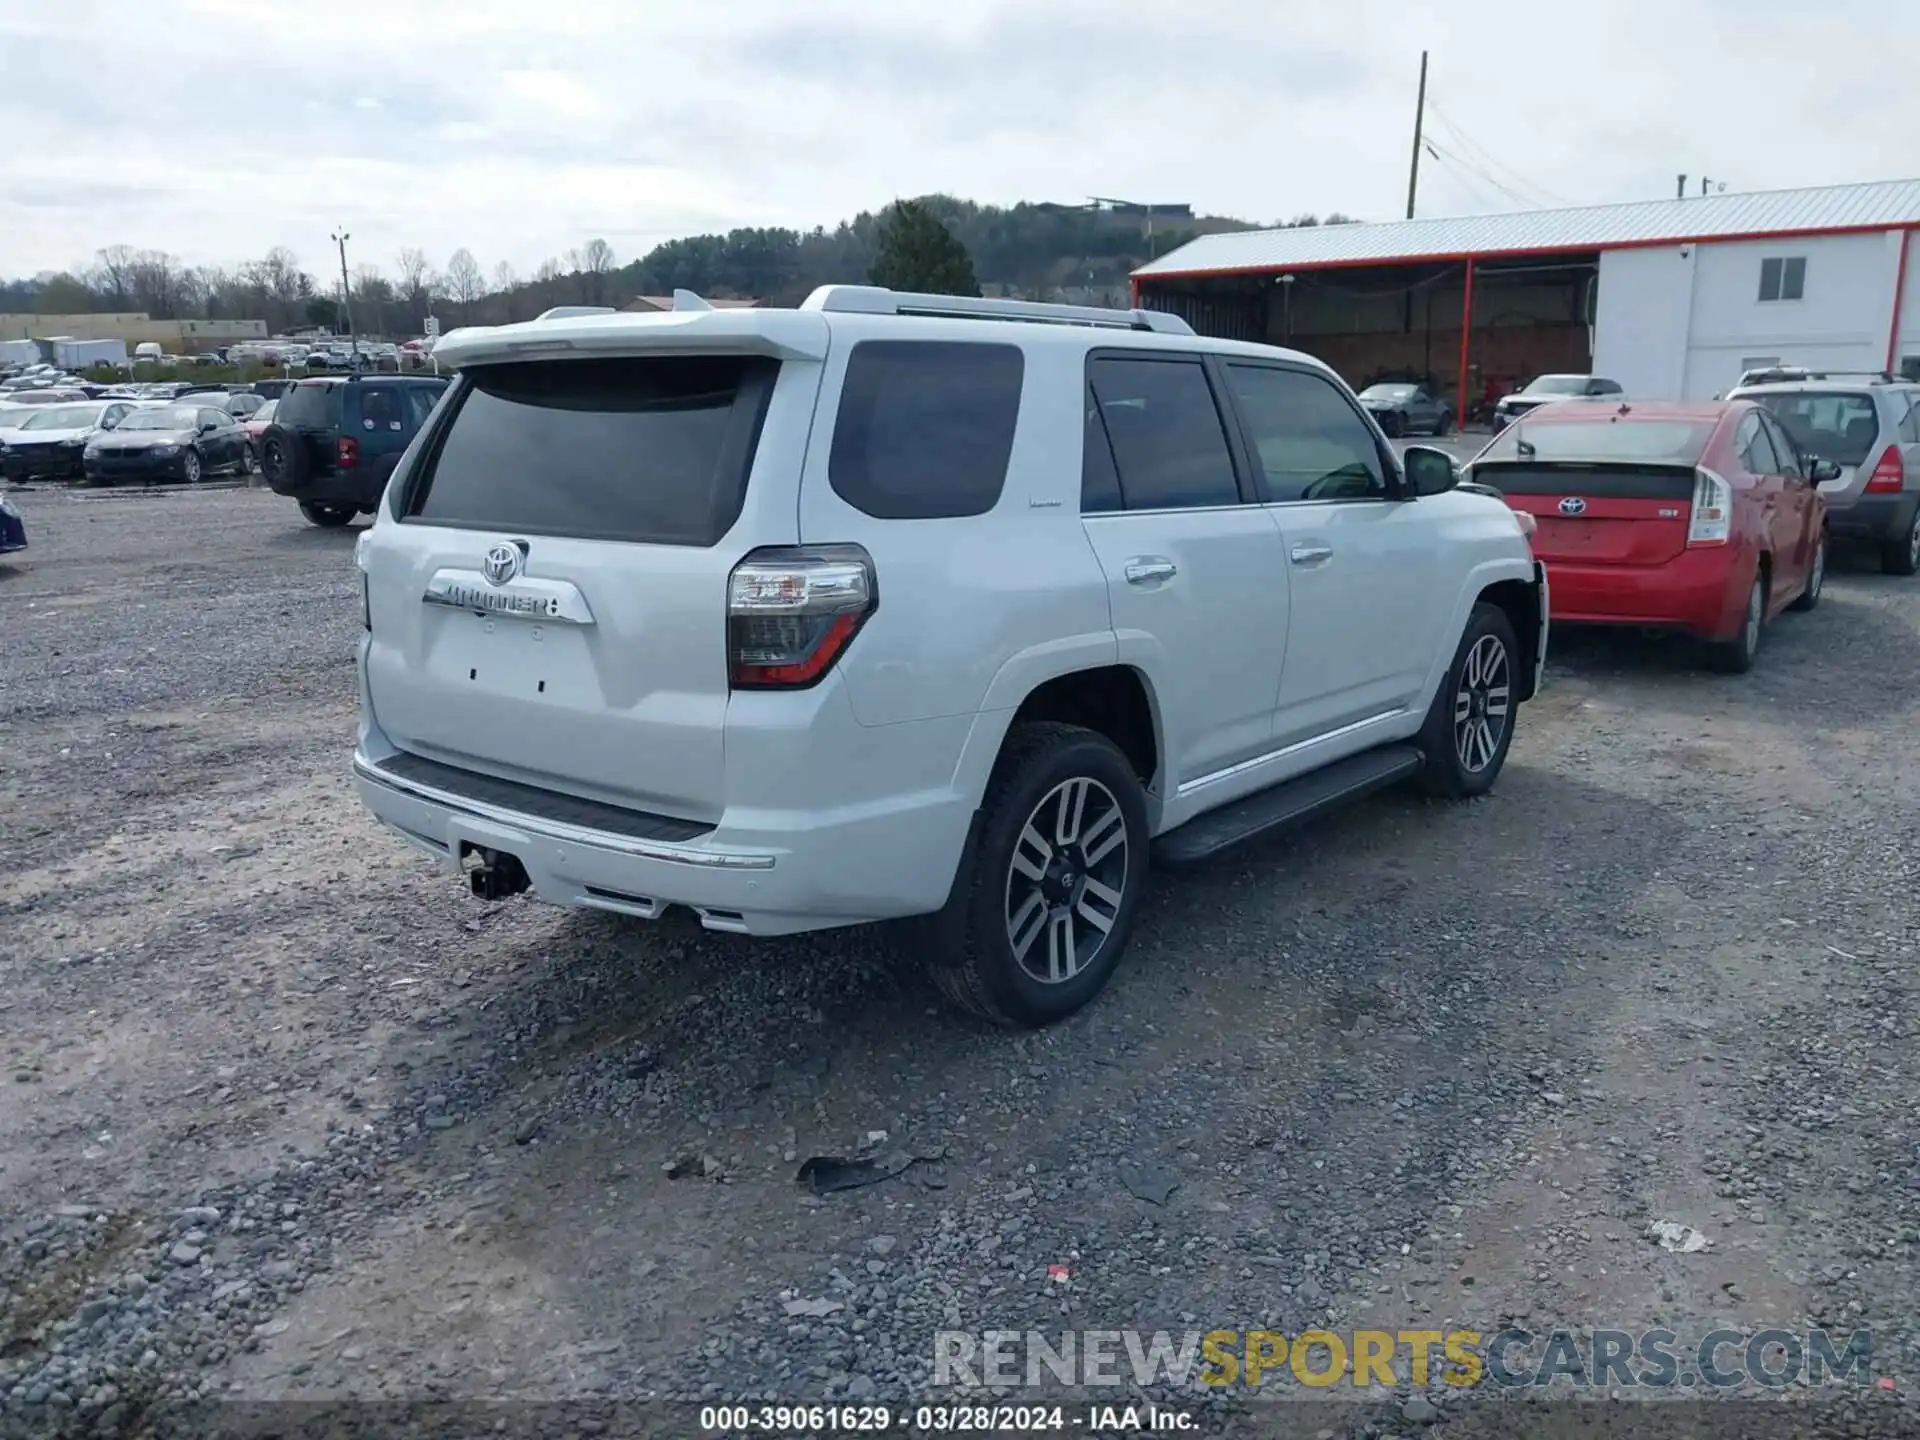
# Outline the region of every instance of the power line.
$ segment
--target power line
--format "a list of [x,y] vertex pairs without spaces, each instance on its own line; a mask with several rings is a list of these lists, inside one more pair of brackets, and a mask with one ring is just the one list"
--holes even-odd
[[1430,98],[1427,103],[1434,117],[1443,124],[1457,148],[1477,157],[1483,165],[1504,173],[1518,186],[1553,203],[1571,208],[1575,208],[1575,202],[1557,194],[1527,177],[1513,167],[1502,162],[1481,144]]
[[1507,202],[1527,208],[1539,208],[1537,202],[1515,194],[1498,181],[1447,151],[1441,149],[1429,137],[1424,143],[1427,153],[1446,168],[1453,178],[1472,194],[1476,202],[1494,209],[1502,209],[1500,201],[1490,199],[1468,176],[1473,176],[1505,197]]

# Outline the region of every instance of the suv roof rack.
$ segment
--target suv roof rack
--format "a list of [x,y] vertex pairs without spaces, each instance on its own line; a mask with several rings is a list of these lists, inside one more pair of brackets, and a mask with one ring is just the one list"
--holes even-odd
[[545,321],[617,313],[615,307],[607,306],[559,306],[547,310],[536,317],[536,321]]
[[893,291],[882,287],[836,284],[817,287],[798,308],[805,311],[986,319],[1119,328],[1177,335],[1195,334],[1188,322],[1172,314],[1138,309],[1114,309],[1064,304]]
[[1744,372],[1740,383],[1744,385],[1839,379],[1865,379],[1872,383],[1899,383],[1897,377],[1884,370],[1813,369],[1797,366],[1775,366]]

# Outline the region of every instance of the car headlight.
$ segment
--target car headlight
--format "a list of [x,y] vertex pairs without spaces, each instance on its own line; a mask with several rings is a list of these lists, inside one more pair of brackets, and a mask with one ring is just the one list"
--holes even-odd
[[19,514],[6,496],[0,494],[0,514],[12,518],[19,519]]
[[99,458],[101,451],[98,445],[88,444],[83,451],[83,459],[95,459]]
[[167,457],[177,454],[181,447],[173,444],[154,447],[152,453],[159,457]]
[[86,443],[83,437],[74,437],[58,442],[60,447],[68,449],[80,447]]

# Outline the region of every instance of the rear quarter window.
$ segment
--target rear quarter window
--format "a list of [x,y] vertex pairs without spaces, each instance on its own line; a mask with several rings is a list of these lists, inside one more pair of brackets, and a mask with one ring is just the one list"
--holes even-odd
[[406,518],[429,524],[643,543],[712,546],[730,529],[741,511],[759,431],[779,368],[778,361],[746,356],[656,356],[478,365],[465,374],[406,502]]
[[836,494],[867,515],[882,519],[925,519],[976,516],[995,508],[1004,486],[1023,387],[1024,355],[1018,347],[994,342],[858,341],[850,355],[830,450],[829,481]]

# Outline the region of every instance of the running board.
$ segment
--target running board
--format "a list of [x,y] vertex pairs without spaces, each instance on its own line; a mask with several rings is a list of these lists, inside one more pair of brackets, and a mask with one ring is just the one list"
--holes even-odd
[[1424,762],[1420,751],[1410,744],[1394,744],[1364,752],[1253,794],[1202,815],[1157,838],[1152,848],[1155,862],[1176,868],[1201,863],[1255,838],[1311,820],[1415,774]]

